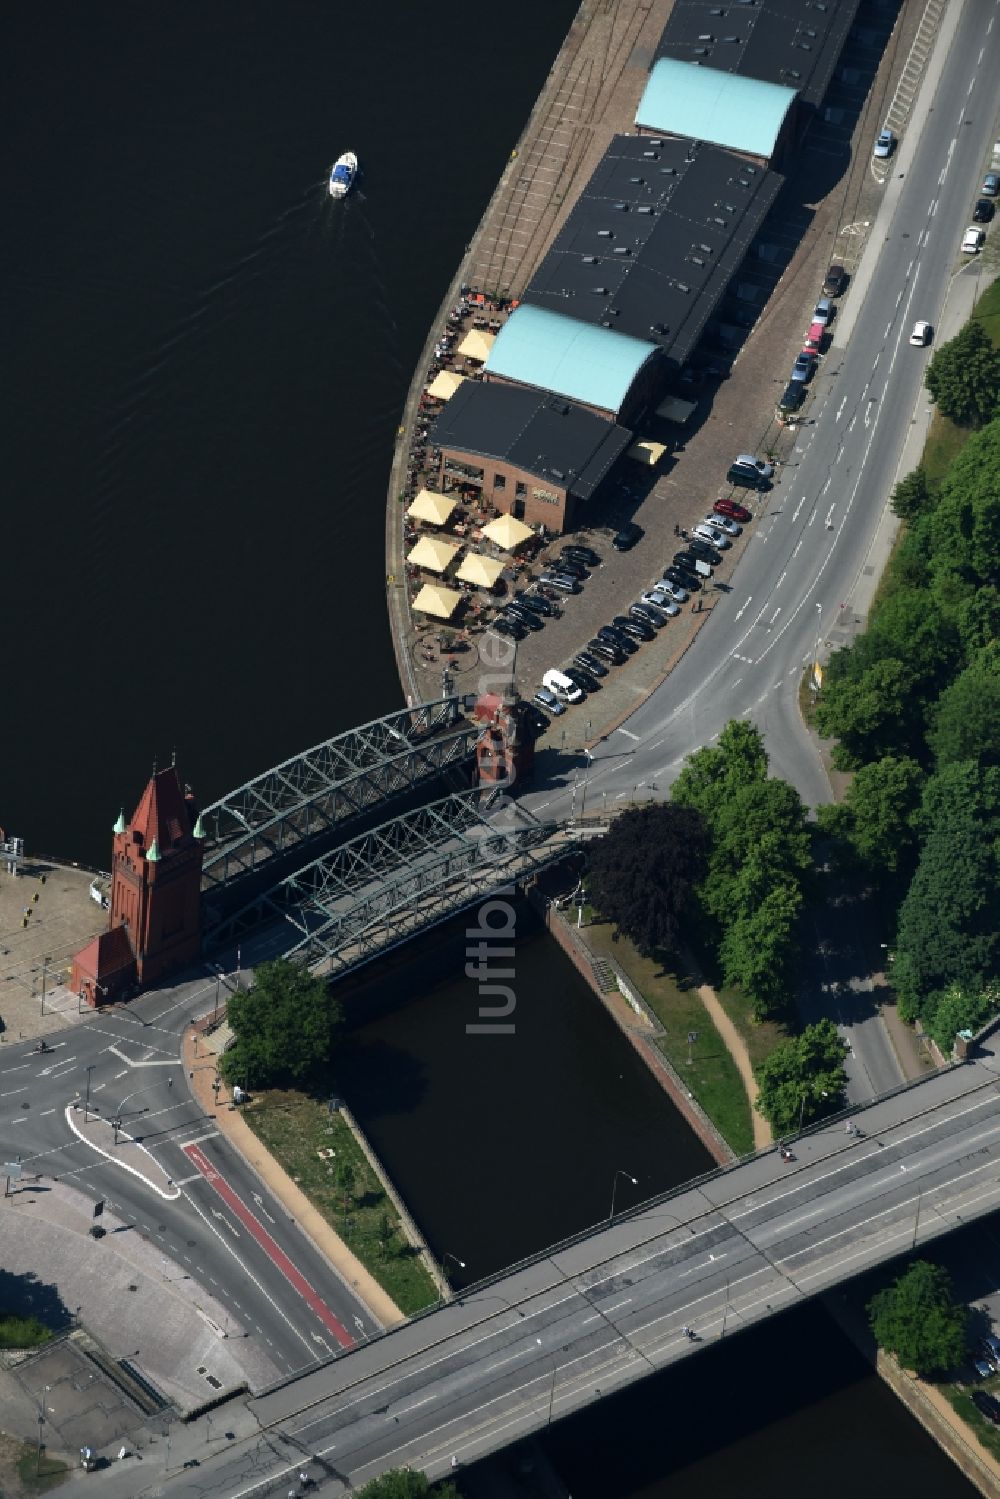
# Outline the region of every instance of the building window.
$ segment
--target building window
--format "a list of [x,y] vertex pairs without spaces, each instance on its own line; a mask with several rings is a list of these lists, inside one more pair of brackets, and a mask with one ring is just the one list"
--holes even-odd
[[506,485],[506,479],[504,475],[498,473],[494,475],[493,484],[494,489],[501,491],[505,489]]
[[515,493],[517,497],[525,496],[527,492],[525,483],[517,482],[515,488]]

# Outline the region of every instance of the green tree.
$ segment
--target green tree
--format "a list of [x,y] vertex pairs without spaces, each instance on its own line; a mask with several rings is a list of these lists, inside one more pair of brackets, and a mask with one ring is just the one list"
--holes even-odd
[[961,427],[980,427],[994,416],[1000,394],[1000,356],[982,324],[972,319],[952,340],[938,346],[928,365],[925,378],[927,389],[941,412]]
[[725,931],[719,946],[719,957],[726,985],[738,984],[750,1000],[757,1019],[764,1019],[781,1011],[787,1002],[790,985],[790,971],[798,948],[794,938],[795,927],[802,900],[801,891],[793,884],[786,882],[775,886],[756,904],[732,921]]
[[222,1055],[220,1070],[227,1081],[259,1088],[290,1082],[299,1082],[328,1065],[342,1018],[340,1006],[323,980],[313,977],[305,967],[283,959],[258,964],[252,988],[231,994],[227,1007],[227,1019],[235,1037],[233,1045]]
[[967,1308],[955,1300],[950,1277],[942,1267],[918,1259],[892,1285],[877,1293],[868,1304],[867,1311],[873,1333],[880,1347],[897,1357],[902,1365],[923,1377],[948,1373],[963,1361],[966,1348]]
[[978,760],[981,764],[996,764],[1000,759],[1000,647],[995,643],[979,653],[944,691],[931,711],[932,726],[928,734],[928,742],[939,766],[958,761]]
[[670,950],[675,946],[692,900],[693,886],[705,876],[708,835],[700,814],[693,808],[663,804],[629,810],[615,819],[607,836],[588,845],[589,890],[592,903],[623,934],[632,938],[640,952],[648,954],[658,949]]
[[779,1136],[795,1132],[799,1127],[800,1120],[805,1124],[841,1106],[846,1086],[844,1059],[846,1045],[830,1019],[825,1018],[774,1049],[755,1071],[759,1089],[757,1108]]
[[384,1259],[393,1246],[394,1234],[388,1213],[383,1211],[379,1218],[377,1229],[377,1240],[380,1258]]
[[846,844],[859,864],[876,875],[910,867],[916,844],[916,816],[925,775],[915,760],[905,757],[886,756],[860,768],[849,786],[843,803],[817,808],[817,822],[824,832]]
[[828,664],[822,691],[817,702],[815,716],[819,733],[837,739],[833,762],[841,769],[855,768],[868,760],[908,749],[912,740],[912,698],[914,674],[905,661],[897,659],[882,659],[855,677],[854,671],[836,664],[846,653],[837,651]]
[[925,1028],[946,1057],[951,1054],[958,1032],[966,1030],[977,1032],[989,1021],[1000,1014],[1000,982],[994,981],[979,989],[968,989],[957,983],[950,984],[939,997],[930,1014],[924,1017]]
[[995,585],[1000,552],[1000,420],[995,420],[971,438],[951,463],[941,487],[938,502],[929,520],[930,539],[933,551],[932,571],[940,577],[955,575],[976,586]]
[[336,1182],[342,1196],[345,1216],[353,1199],[357,1181],[356,1167],[350,1159],[343,1159],[338,1165],[336,1175]]
[[894,514],[907,522],[912,522],[932,507],[932,499],[924,469],[919,466],[895,485],[891,501],[891,508]]
[[768,759],[760,731],[752,724],[744,720],[730,720],[720,735],[717,746],[702,748],[688,757],[671,791],[671,800],[674,804],[695,807],[711,827],[715,812],[729,794],[741,787],[767,778]]
[[997,973],[1000,948],[994,911],[998,876],[995,840],[987,838],[983,824],[970,810],[964,810],[952,819],[943,819],[932,828],[924,843],[917,869],[900,909],[892,977],[903,1018],[911,1021],[926,1013],[929,1000],[954,981],[966,988],[981,988]]
[[[432,1491],[429,1481],[423,1472],[400,1469],[387,1472],[365,1484],[356,1494],[356,1499],[425,1499]],[[462,1499],[458,1490],[449,1480],[433,1489],[434,1499]]]

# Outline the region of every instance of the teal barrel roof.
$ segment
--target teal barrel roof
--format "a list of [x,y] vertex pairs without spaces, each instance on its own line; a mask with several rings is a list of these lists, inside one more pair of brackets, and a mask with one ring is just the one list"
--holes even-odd
[[635,123],[644,128],[702,141],[764,158],[771,158],[783,121],[796,96],[795,89],[669,58],[662,58],[654,65],[636,113]]
[[487,373],[540,389],[617,414],[640,369],[657,351],[657,345],[601,327],[596,327],[550,311],[522,304],[511,314],[496,339],[485,365]]

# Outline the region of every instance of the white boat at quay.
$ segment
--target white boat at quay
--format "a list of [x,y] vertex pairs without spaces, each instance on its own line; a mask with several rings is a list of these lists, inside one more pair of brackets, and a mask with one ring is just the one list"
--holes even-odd
[[338,158],[331,171],[329,182],[329,195],[335,199],[341,199],[345,197],[353,184],[358,168],[358,158],[353,152],[346,152]]

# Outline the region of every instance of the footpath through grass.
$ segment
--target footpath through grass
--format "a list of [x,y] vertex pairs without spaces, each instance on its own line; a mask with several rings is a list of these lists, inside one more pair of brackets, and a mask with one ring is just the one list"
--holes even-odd
[[[981,1414],[971,1399],[967,1387],[954,1383],[942,1383],[939,1388],[963,1422],[967,1424],[980,1444],[989,1452],[994,1459],[1000,1460],[1000,1430]],[[987,1389],[994,1395],[998,1395],[997,1380],[976,1387]]]
[[[722,1041],[702,1003],[692,979],[667,972],[658,958],[642,958],[630,940],[623,936],[613,943],[611,925],[598,921],[586,927],[586,940],[596,954],[613,956],[664,1027],[666,1034],[654,1040],[688,1087],[696,1100],[737,1155],[754,1149],[750,1107],[739,1070]],[[688,1033],[696,1030],[699,1039],[691,1046],[692,1064],[688,1066]]]
[[[343,1118],[316,1100],[296,1091],[274,1091],[260,1094],[242,1113],[245,1121],[306,1196],[388,1294],[404,1314],[409,1315],[438,1300],[438,1292],[416,1251],[407,1244],[397,1213]],[[348,1203],[337,1181],[338,1170],[346,1160],[354,1169],[354,1186]]]

